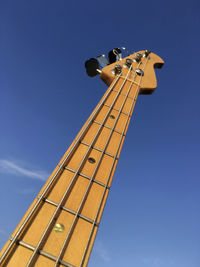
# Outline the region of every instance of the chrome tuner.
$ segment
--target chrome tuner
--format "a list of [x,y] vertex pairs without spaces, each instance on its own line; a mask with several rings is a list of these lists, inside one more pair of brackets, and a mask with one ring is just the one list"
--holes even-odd
[[128,58],[126,60],[126,66],[130,68],[133,62],[133,60]]
[[99,68],[100,66],[98,60],[96,58],[92,58],[88,60],[85,63],[86,73],[87,71],[88,76],[93,77],[94,77],[101,72]]
[[141,60],[143,56],[142,54],[138,53],[136,53],[134,58],[132,59],[136,62],[139,63]]
[[144,57],[148,57],[151,52],[150,50],[145,50],[144,55]]
[[122,69],[121,65],[115,65],[115,70],[114,68],[115,74],[120,74],[122,70]]
[[99,56],[97,56],[97,59],[101,67],[103,68],[108,65],[109,65],[109,61],[108,60],[104,54],[103,54]]
[[134,71],[140,76],[144,76],[144,74],[143,70],[142,70],[138,68]]
[[109,52],[108,55],[109,60],[110,64],[111,64],[117,61],[122,59],[122,54],[120,48],[115,48]]

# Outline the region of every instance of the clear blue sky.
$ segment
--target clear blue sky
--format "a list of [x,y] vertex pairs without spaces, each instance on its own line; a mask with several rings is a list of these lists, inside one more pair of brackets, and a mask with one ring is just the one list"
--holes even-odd
[[0,193],[0,246],[2,247],[39,191],[48,175],[52,171],[67,148],[106,90],[105,86],[98,77],[91,79],[85,74],[84,63],[88,58],[104,53],[115,47],[126,46],[131,52],[149,48],[165,60],[164,68],[157,71],[158,87],[153,95],[139,97],[122,152],[89,265],[89,267],[200,267],[200,168],[200,125],[199,121],[200,115],[199,63],[200,43],[199,31],[200,27],[200,1],[180,1],[97,1],[37,0],[33,1],[17,0],[1,0],[0,5],[0,175],[1,182]]

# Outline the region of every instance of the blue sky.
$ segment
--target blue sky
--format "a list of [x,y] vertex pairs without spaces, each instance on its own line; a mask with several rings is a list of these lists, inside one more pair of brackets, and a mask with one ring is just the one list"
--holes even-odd
[[86,59],[108,52],[111,48],[125,46],[131,52],[149,48],[165,60],[165,67],[157,71],[158,87],[153,96],[139,96],[119,162],[89,265],[91,267],[119,267],[123,266],[138,267],[200,267],[200,219],[199,168],[200,140],[199,75],[200,19],[199,15],[200,1],[104,1],[89,1],[45,0],[25,1],[1,0],[0,5],[0,177],[1,181],[0,194],[0,247],[6,241],[69,145],[104,93],[107,88],[98,77],[91,79],[85,74],[84,63]]

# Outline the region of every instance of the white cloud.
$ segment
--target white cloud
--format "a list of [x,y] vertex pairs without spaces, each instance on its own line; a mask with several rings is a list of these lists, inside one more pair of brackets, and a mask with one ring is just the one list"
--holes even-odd
[[100,257],[106,262],[109,262],[110,260],[110,258],[107,251],[103,245],[100,241],[97,241],[95,245],[95,250],[96,252],[99,256]]
[[0,235],[6,236],[7,238],[8,235],[4,230],[0,229]]
[[49,174],[44,171],[33,170],[27,169],[12,161],[3,159],[0,159],[0,172],[7,173],[15,175],[20,175],[35,179],[43,180],[43,181],[47,179],[49,175]]

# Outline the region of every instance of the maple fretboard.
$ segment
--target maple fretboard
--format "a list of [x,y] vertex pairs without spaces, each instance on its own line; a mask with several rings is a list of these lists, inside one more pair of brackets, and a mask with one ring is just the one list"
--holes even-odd
[[117,75],[101,100],[51,175],[12,235],[10,240],[6,244],[3,249],[1,255],[1,266],[11,266],[15,267],[32,266],[66,266],[70,267],[75,266],[87,266],[88,261],[106,201],[111,185],[114,173],[135,104],[139,91],[142,77],[136,74],[135,69],[142,64],[141,68],[144,70],[149,58],[143,58],[140,64],[135,63],[124,72]]

